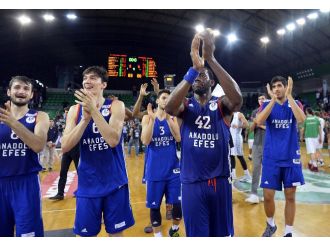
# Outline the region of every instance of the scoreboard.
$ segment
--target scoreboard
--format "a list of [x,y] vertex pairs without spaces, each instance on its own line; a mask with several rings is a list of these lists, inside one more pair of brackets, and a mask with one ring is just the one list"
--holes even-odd
[[139,56],[131,56],[119,54],[110,54],[108,58],[108,77],[127,78],[133,78],[137,79],[144,78],[153,78],[157,77],[156,64],[153,58],[149,57]]

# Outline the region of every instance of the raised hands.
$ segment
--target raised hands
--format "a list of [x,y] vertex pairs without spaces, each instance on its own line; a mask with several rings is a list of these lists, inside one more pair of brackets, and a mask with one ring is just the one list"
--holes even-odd
[[159,84],[156,78],[152,78],[151,83],[153,86],[154,92],[158,94],[160,90],[159,85]]
[[155,114],[152,108],[152,104],[150,102],[147,107],[148,117],[149,115],[150,119],[155,120],[156,116],[156,112]]
[[79,100],[75,100],[76,103],[80,104],[83,108],[83,116],[86,120],[90,120],[92,111],[93,111],[97,110],[99,106],[97,105],[96,98],[93,94],[83,89],[81,89],[76,91],[75,92],[75,97]]
[[143,96],[147,96],[149,93],[148,94],[146,90],[148,86],[148,83],[143,83],[145,84],[141,84],[140,91],[140,95]]
[[204,67],[204,60],[200,55],[199,53],[200,43],[201,40],[199,34],[196,34],[193,39],[192,41],[191,48],[191,53],[190,53],[193,65],[193,68],[197,70],[198,71],[202,68]]
[[273,94],[272,89],[271,91],[270,85],[271,84],[267,83],[266,88],[267,88],[267,92],[268,94],[271,99],[276,98],[275,94]]
[[288,79],[288,83],[287,88],[285,94],[286,97],[290,97],[290,96],[292,97],[293,80],[292,79],[289,75]]
[[0,108],[0,122],[2,122],[9,126],[11,126],[12,123],[16,120],[12,114],[11,112],[10,101],[8,101],[4,104],[5,108],[4,110],[4,108]]
[[202,53],[202,57],[207,61],[211,60],[214,56],[215,46],[215,37],[213,32],[212,29],[208,28],[207,29],[199,34],[199,35],[203,42]]

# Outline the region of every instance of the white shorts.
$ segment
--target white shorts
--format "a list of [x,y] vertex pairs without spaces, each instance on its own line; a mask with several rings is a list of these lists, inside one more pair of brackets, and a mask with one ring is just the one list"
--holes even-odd
[[243,156],[243,139],[241,135],[237,135],[233,136],[233,142],[234,146],[230,151],[230,155],[235,156]]
[[318,142],[317,150],[318,149],[323,149],[324,139],[324,134],[322,131],[322,135],[321,144]]
[[307,154],[312,154],[316,153],[316,150],[319,144],[318,139],[319,138],[305,138],[305,139]]
[[255,139],[248,139],[248,145],[249,149],[252,149],[253,144],[254,140]]

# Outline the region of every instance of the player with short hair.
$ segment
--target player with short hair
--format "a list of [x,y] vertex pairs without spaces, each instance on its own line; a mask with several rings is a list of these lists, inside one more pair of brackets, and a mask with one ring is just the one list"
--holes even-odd
[[264,102],[261,108],[261,112],[257,116],[256,122],[259,125],[266,123],[266,133],[264,147],[262,166],[262,173],[261,184],[264,194],[264,207],[267,218],[267,226],[262,236],[269,237],[273,235],[277,229],[274,219],[275,209],[275,205],[274,198],[276,190],[281,191],[284,185],[285,205],[285,231],[284,236],[288,237],[292,237],[293,226],[295,214],[295,199],[296,187],[305,184],[302,172],[302,166],[300,157],[300,150],[297,125],[305,120],[306,117],[302,109],[302,105],[299,101],[295,101],[292,95],[293,81],[290,76],[287,81],[283,76],[275,76],[267,86],[267,90],[271,99]]
[[101,228],[102,212],[104,220],[106,232],[113,236],[121,236],[124,230],[134,225],[134,220],[130,204],[127,173],[123,154],[122,141],[122,131],[125,114],[125,108],[124,103],[118,100],[104,99],[103,92],[107,85],[107,73],[104,68],[97,66],[93,66],[86,69],[83,73],[83,89],[75,92],[76,100],[78,104],[71,107],[68,114],[66,126],[62,140],[62,148],[64,153],[70,150],[78,143],[80,144],[80,160],[78,168],[78,188],[76,194],[76,217],[74,227],[74,233],[81,236],[96,236],[99,232]]
[[[215,39],[212,30],[207,30],[194,36],[191,47],[191,56],[193,65],[171,94],[164,110],[171,115],[178,116],[181,126],[181,159],[182,206],[183,216],[187,236],[234,236],[232,205],[232,189],[230,175],[229,141],[230,137],[229,127],[232,113],[239,110],[242,104],[242,96],[238,85],[232,78],[221,66],[214,57]],[[211,95],[211,88],[215,82],[210,78],[213,70],[226,95],[219,98]],[[207,62],[211,69],[205,68],[203,59],[199,54],[200,41],[203,40],[203,57]],[[194,96],[188,99],[184,98],[192,86]]]
[[0,106],[0,138],[1,142],[0,151],[0,223],[0,237],[7,237],[14,236],[14,228],[17,236],[24,237],[40,237],[44,236],[43,222],[41,211],[41,197],[40,180],[38,174],[42,167],[39,162],[38,153],[42,151],[46,143],[49,124],[49,119],[48,114],[28,108],[28,103],[33,97],[33,84],[31,79],[25,76],[16,76],[11,79],[7,93],[10,99],[4,106]]
[[159,91],[156,103],[158,104],[156,112],[153,112],[150,102],[148,105],[148,115],[145,115],[142,120],[142,130],[141,139],[144,145],[148,145],[148,154],[146,160],[146,167],[145,174],[147,189],[147,207],[150,208],[150,218],[153,228],[154,235],[158,237],[162,236],[161,231],[161,218],[160,207],[163,196],[166,195],[166,203],[173,205],[173,209],[172,214],[173,224],[169,231],[169,235],[173,237],[179,236],[178,230],[182,216],[181,205],[180,174],[179,161],[176,154],[176,142],[180,142],[180,131],[176,117],[172,117],[165,112],[164,109],[168,98],[170,94],[169,90],[164,89]]

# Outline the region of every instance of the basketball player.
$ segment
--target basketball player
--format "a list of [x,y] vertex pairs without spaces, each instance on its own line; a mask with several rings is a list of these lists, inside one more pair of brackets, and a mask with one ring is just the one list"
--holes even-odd
[[128,182],[121,142],[122,134],[122,129],[125,116],[125,108],[124,103],[118,100],[104,99],[103,92],[107,85],[107,72],[103,67],[93,66],[86,69],[83,73],[83,89],[75,92],[76,100],[78,104],[71,107],[68,114],[67,122],[62,141],[62,148],[64,153],[70,150],[79,142],[80,148],[80,162],[78,168],[78,188],[76,194],[76,215],[74,229],[74,233],[81,236],[96,236],[99,232],[101,228],[101,219],[103,214],[106,232],[113,236],[122,236],[122,231],[134,225],[134,221],[129,199]]
[[317,111],[316,113],[315,111],[315,116],[318,117],[319,121],[320,121],[321,133],[319,135],[319,139],[321,139],[321,142],[318,143],[316,152],[317,156],[317,165],[321,167],[325,166],[324,165],[324,161],[322,153],[322,151],[324,143],[325,131],[324,133],[325,127],[325,121],[322,117],[321,113]]
[[235,165],[236,167],[235,156],[239,159],[239,160],[244,171],[244,176],[239,180],[242,182],[249,182],[251,181],[251,177],[245,160],[243,154],[243,144],[242,129],[248,127],[248,123],[244,115],[240,112],[236,112],[233,114],[233,118],[231,122],[230,131],[232,137],[233,143],[234,146],[230,149],[231,166],[232,172],[232,178],[236,180],[236,172]]
[[[183,215],[187,236],[233,236],[232,189],[230,176],[229,145],[230,133],[229,129],[232,113],[238,111],[242,104],[242,98],[240,90],[237,84],[227,72],[221,66],[214,57],[215,46],[213,33],[209,29],[202,33],[194,36],[191,47],[191,56],[193,65],[171,94],[165,109],[168,114],[178,116],[182,120],[181,131],[182,154],[181,159],[182,207]],[[214,72],[223,89],[225,96],[219,98],[211,95],[211,88],[214,83],[212,76],[212,71]],[[211,69],[204,67],[204,62],[198,53],[201,40],[203,41],[203,57],[208,63]],[[194,96],[186,100],[185,97],[192,86]]]
[[24,237],[40,237],[44,236],[43,224],[41,212],[41,197],[40,182],[38,174],[42,169],[38,159],[38,153],[42,151],[46,143],[49,126],[49,118],[46,113],[29,109],[28,104],[33,97],[33,87],[31,79],[25,76],[16,76],[11,79],[7,93],[11,100],[5,103],[5,108],[0,108],[0,138],[1,142],[0,151],[0,165],[1,163],[0,175],[0,237],[7,237],[14,236],[14,228],[17,236]]
[[[133,117],[137,118],[142,120],[143,116],[147,115],[148,114],[147,110],[141,112],[142,103],[144,98],[150,94],[146,91],[149,83],[145,83],[140,85],[140,92],[137,100],[133,108],[133,112],[132,113]],[[144,165],[142,183],[145,184],[146,182],[145,177],[145,173],[146,163],[148,155],[148,145],[145,146],[144,155]],[[151,79],[151,83],[153,86],[153,91],[158,95],[160,89],[159,88],[159,84],[156,78]],[[166,204],[166,219],[172,220],[172,205],[168,204]],[[144,232],[147,233],[152,233],[153,231],[152,224],[150,223],[144,228]]]
[[316,172],[318,172],[318,168],[317,159],[316,155],[317,149],[322,142],[321,137],[322,132],[321,128],[321,124],[319,118],[315,116],[313,111],[310,107],[306,107],[306,118],[303,124],[302,131],[303,135],[305,139],[306,147],[306,151],[307,155],[310,155],[310,160],[308,163],[308,167],[311,171]]
[[160,208],[163,196],[166,195],[167,204],[173,204],[173,209],[172,214],[173,224],[169,231],[169,236],[179,236],[179,224],[182,217],[181,205],[180,180],[180,175],[179,161],[176,154],[176,146],[175,142],[180,142],[180,130],[176,118],[168,115],[164,110],[167,100],[170,94],[169,90],[164,89],[159,91],[157,100],[156,102],[158,106],[156,112],[153,112],[151,104],[148,104],[148,115],[145,115],[142,120],[142,130],[141,139],[144,145],[148,145],[148,154],[146,162],[146,168],[145,173],[147,189],[147,207],[150,208],[150,219],[153,227],[154,237],[162,237],[161,228],[161,217]]
[[287,80],[280,76],[275,76],[267,86],[268,93],[272,100],[265,101],[261,107],[261,111],[257,116],[256,122],[260,125],[266,122],[266,133],[264,147],[262,166],[262,172],[261,185],[264,195],[264,207],[267,218],[267,226],[262,236],[269,237],[273,235],[277,229],[274,220],[275,209],[274,196],[276,190],[281,191],[284,185],[285,203],[285,231],[284,236],[288,237],[292,237],[293,226],[295,214],[295,199],[296,187],[304,184],[304,180],[302,172],[302,166],[300,158],[300,150],[298,136],[297,123],[302,123],[306,117],[302,109],[301,102],[293,100],[292,92],[293,82],[291,76]]

